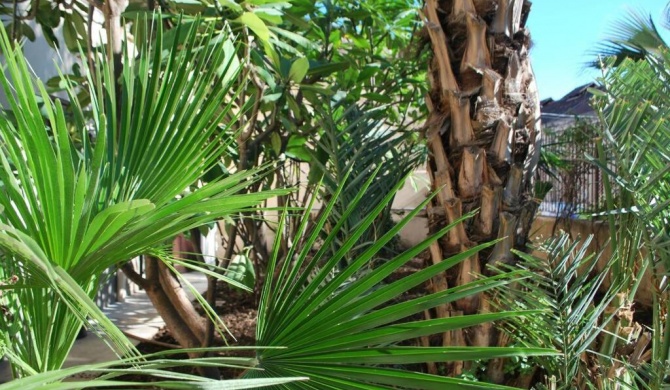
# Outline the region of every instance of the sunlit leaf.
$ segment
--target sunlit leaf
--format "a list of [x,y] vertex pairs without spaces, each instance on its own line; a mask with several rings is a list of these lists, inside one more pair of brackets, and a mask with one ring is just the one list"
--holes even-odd
[[309,60],[305,57],[301,57],[294,61],[291,65],[288,76],[290,79],[296,83],[301,83],[305,77],[309,69]]
[[267,26],[263,20],[258,16],[252,12],[245,12],[238,17],[235,21],[242,24],[246,26],[255,33],[258,38],[263,42],[268,42],[270,39],[270,32]]

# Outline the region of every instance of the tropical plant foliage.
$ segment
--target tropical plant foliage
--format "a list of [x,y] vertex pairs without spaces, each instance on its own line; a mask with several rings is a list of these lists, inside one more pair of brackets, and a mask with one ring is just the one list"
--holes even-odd
[[[304,188],[307,195],[315,191],[321,175],[335,164],[346,165],[345,161],[335,162],[332,155],[317,144],[322,140],[333,141],[333,129],[338,125],[340,133],[348,124],[335,107],[350,107],[367,102],[365,111],[374,106],[375,120],[379,126],[392,126],[398,129],[410,128],[422,115],[421,104],[417,103],[424,90],[423,76],[425,72],[413,50],[414,31],[419,23],[415,17],[417,4],[400,1],[387,2],[313,1],[294,1],[289,3],[280,1],[250,0],[242,2],[197,3],[190,1],[175,1],[163,10],[163,18],[188,24],[198,12],[216,17],[206,19],[215,29],[231,30],[236,34],[237,50],[243,68],[237,83],[245,86],[238,100],[238,105],[250,104],[250,109],[239,113],[242,119],[237,122],[237,146],[233,152],[223,157],[223,166],[245,169],[271,162],[278,164],[272,176],[248,189],[253,191],[275,182]],[[229,258],[246,247],[257,271],[266,264],[269,256],[263,245],[262,232],[269,226],[259,213],[247,214],[237,221],[226,221],[225,229],[228,233]],[[298,197],[297,193],[278,198],[279,205],[303,206],[308,196]],[[213,169],[205,180],[224,174],[226,169]],[[147,12],[145,8],[134,5],[132,13]],[[405,150],[401,140],[409,137],[394,138],[394,143]],[[294,233],[295,222],[286,225],[289,235]],[[134,39],[142,41],[148,34],[141,34]]]
[[[273,257],[267,271],[269,275],[262,292],[257,329],[258,346],[283,346],[287,349],[259,349],[257,354],[258,366],[264,371],[248,371],[247,377],[309,376],[310,381],[303,384],[294,383],[285,388],[327,388],[331,389],[352,388],[383,389],[397,387],[418,389],[471,388],[495,388],[488,384],[469,383],[464,380],[410,372],[403,368],[414,363],[456,361],[540,354],[552,354],[552,350],[532,348],[416,347],[406,343],[414,338],[452,331],[484,323],[533,313],[525,312],[487,313],[431,320],[414,320],[411,316],[441,305],[506,284],[510,281],[510,275],[506,274],[406,301],[401,300],[403,293],[429,280],[491,244],[480,245],[425,269],[394,281],[388,281],[388,277],[454,227],[450,225],[425,241],[377,267],[369,267],[375,256],[431,199],[425,201],[395,226],[355,257],[341,271],[339,265],[373,223],[376,215],[390,202],[402,181],[386,194],[344,240],[335,254],[330,253],[330,244],[338,238],[348,216],[355,211],[376,178],[372,174],[318,249],[313,249],[337,202],[337,198],[347,185],[345,179],[312,227],[308,222],[309,208],[306,213],[286,258]],[[275,255],[281,244],[278,239],[275,243]]]
[[[377,190],[391,186],[384,179],[395,179],[411,169],[420,160],[408,145],[413,137],[408,131],[422,114],[416,98],[423,95],[423,72],[417,57],[412,55],[413,32],[418,22],[412,15],[417,5],[403,2],[296,1],[292,2],[247,1],[239,5],[232,2],[201,4],[196,8],[205,13],[218,15],[222,19],[208,19],[217,28],[227,28],[220,20],[227,19],[233,31],[238,34],[239,53],[244,69],[239,80],[249,80],[239,101],[255,102],[251,110],[242,112],[236,150],[224,158],[224,165],[244,169],[261,165],[270,161],[278,165],[273,175],[251,187],[250,191],[277,183],[303,188],[303,193],[298,192],[278,198],[278,204],[302,207],[312,192],[320,193],[327,199],[348,169],[353,168],[349,193],[356,194],[356,187],[379,162],[375,158],[386,160],[397,157],[407,161],[407,166],[386,164],[388,173],[378,176]],[[260,213],[248,214],[235,221],[227,220],[227,259],[249,247],[249,257],[260,276],[269,258],[262,235],[268,229],[275,230],[275,226],[266,222]],[[364,246],[389,227],[389,205],[359,244]],[[286,223],[283,233],[287,244],[299,222]],[[348,155],[356,141],[375,146],[366,152],[357,144],[357,155]],[[357,217],[353,214],[347,226],[355,226]],[[383,191],[368,194],[378,200]],[[346,207],[348,195],[342,194],[342,205]],[[192,15],[197,10],[186,7],[186,13]],[[175,2],[175,10],[186,3]],[[323,190],[316,185],[320,182],[327,187]],[[356,134],[346,134],[356,128]],[[363,204],[360,213],[367,211]],[[187,21],[193,16],[182,16]],[[286,243],[281,250],[286,253]]]
[[[110,67],[105,62],[89,80],[92,114],[89,122],[77,97],[75,85],[69,84],[70,100],[74,114],[74,129],[68,125],[61,102],[50,98],[41,82],[33,78],[20,51],[12,49],[7,34],[0,32],[0,43],[7,66],[0,76],[0,81],[8,98],[13,118],[3,115],[0,119],[0,135],[2,142],[0,203],[2,207],[0,241],[3,253],[0,279],[19,277],[15,283],[4,287],[2,302],[9,314],[1,317],[3,338],[12,338],[11,348],[33,371],[42,372],[60,368],[86,315],[90,316],[112,336],[111,341],[123,353],[134,353],[125,337],[102,316],[91,300],[98,288],[103,270],[146,252],[180,232],[246,209],[282,191],[244,194],[238,192],[259,177],[261,171],[242,172],[209,183],[188,193],[184,191],[208,170],[232,139],[223,119],[233,105],[221,106],[230,90],[230,81],[239,71],[230,41],[223,35],[208,33],[199,36],[195,28],[179,28],[176,33],[187,35],[185,47],[162,46],[162,39],[153,48],[149,43],[139,46],[140,56],[125,59],[134,66],[125,68],[120,81],[119,97]],[[79,135],[84,150],[75,150],[69,131]],[[24,367],[14,366],[16,376],[27,374]]]
[[[91,73],[70,77],[71,85],[59,81],[50,83],[50,87],[65,88],[72,97],[71,106],[56,114],[59,124],[70,129],[78,147],[71,146],[71,155],[102,166],[97,184],[87,183],[99,193],[90,194],[90,199],[100,198],[100,209],[126,201],[148,200],[154,204],[177,203],[187,206],[183,198],[174,203],[173,188],[181,191],[194,183],[205,173],[206,186],[196,190],[206,199],[206,189],[217,190],[222,177],[231,185],[244,178],[244,174],[228,179],[229,171],[218,166],[255,167],[284,155],[299,161],[309,161],[305,139],[316,140],[322,133],[319,123],[310,117],[315,105],[329,109],[331,101],[357,102],[361,96],[367,100],[388,102],[394,91],[403,92],[402,106],[386,105],[387,114],[376,117],[404,123],[419,114],[408,106],[423,84],[412,76],[417,68],[396,66],[391,62],[415,58],[393,54],[399,42],[410,40],[416,22],[403,2],[394,3],[392,17],[376,11],[382,6],[389,10],[388,4],[355,4],[347,2],[325,2],[322,7],[304,1],[289,11],[286,3],[248,0],[244,5],[226,1],[213,7],[175,2],[164,10],[194,14],[200,11],[221,15],[229,24],[210,20],[208,27],[188,15],[176,20],[177,32],[157,33],[138,24],[133,34],[141,56],[126,55],[124,69],[113,76],[108,64],[100,59],[87,38],[82,4],[72,3],[78,8],[65,16],[66,46],[75,50],[77,42],[86,48]],[[124,251],[100,241],[110,258],[122,259],[130,253],[140,253],[168,236],[169,224],[159,225],[166,230],[150,231],[154,227],[148,219],[143,231],[126,231],[125,221],[113,214],[119,230],[109,232],[105,239],[133,238],[139,247]],[[28,7],[28,15],[14,14],[14,22],[21,27],[26,19],[35,18],[47,31],[61,20],[63,12],[52,12],[47,21],[43,14],[55,6],[50,1]],[[220,212],[202,208],[197,221],[179,220],[167,212],[160,215],[184,229],[245,208],[240,208]],[[235,225],[246,245],[259,243],[258,237],[253,237],[261,223],[245,210],[246,223]],[[192,145],[209,140],[201,150],[175,148],[184,138],[161,136],[184,128],[192,128]],[[240,186],[226,187],[230,194],[256,191],[263,186],[257,170],[253,179]],[[73,271],[84,278],[94,265],[97,273],[112,263],[86,260]],[[238,34],[236,47],[207,28]],[[11,38],[30,37],[28,30],[22,27],[11,31]],[[91,297],[100,281],[96,278],[88,281],[86,293]],[[217,78],[224,87],[212,90],[202,86]],[[202,164],[191,164],[192,172],[181,172],[187,158]],[[237,147],[231,147],[230,129],[235,131]],[[183,68],[200,77],[184,77]],[[295,32],[310,31],[307,40]],[[73,229],[85,229],[87,221],[80,219],[80,226]],[[121,86],[115,89],[115,76],[120,76]],[[222,164],[214,164],[225,148]],[[344,40],[335,39],[338,32],[347,34]],[[232,83],[240,90],[231,94],[229,87]],[[132,203],[143,213],[145,204]],[[276,172],[278,178],[286,168],[280,166]],[[323,81],[328,77],[332,80],[330,89]],[[106,24],[112,16],[104,9]],[[147,219],[137,211],[137,221]],[[91,2],[90,11],[101,4]],[[84,126],[95,129],[89,135]],[[217,129],[217,121],[227,124]],[[246,199],[262,199],[254,194]],[[153,240],[143,240],[145,232]],[[236,55],[242,58],[242,64],[236,62]],[[194,203],[188,211],[196,212]]]
[[536,357],[532,361],[543,369],[549,377],[555,378],[558,389],[585,388],[601,378],[607,378],[609,364],[594,369],[589,363],[597,360],[598,346],[610,339],[602,332],[613,319],[613,313],[607,311],[617,294],[622,290],[623,280],[604,288],[604,281],[610,270],[610,265],[596,272],[599,257],[590,252],[591,238],[580,241],[571,242],[568,234],[564,233],[543,243],[540,249],[542,255],[537,257],[521,252],[516,253],[522,259],[517,266],[502,269],[523,269],[527,277],[519,282],[519,289],[502,289],[499,301],[502,306],[514,310],[537,310],[539,314],[522,318],[514,318],[507,322],[505,328],[513,340],[522,345],[538,345],[559,350],[560,356]]
[[[644,61],[625,60],[618,66],[608,71],[604,79],[606,94],[596,99],[596,105],[603,125],[603,140],[599,146],[599,157],[592,159],[604,171],[607,209],[605,217],[609,223],[614,260],[613,273],[621,278],[632,280],[627,289],[630,299],[634,299],[642,287],[651,296],[653,316],[651,334],[651,349],[645,359],[635,359],[632,368],[642,364],[640,385],[655,388],[665,381],[670,373],[667,364],[670,354],[670,338],[667,320],[663,313],[667,313],[670,303],[668,299],[667,273],[670,268],[670,239],[667,228],[670,216],[668,206],[670,197],[670,158],[668,152],[670,133],[668,122],[670,103],[668,86],[662,81],[670,75],[670,59],[667,48],[660,48],[659,54],[648,53]],[[605,353],[614,353],[614,347]]]
[[[664,313],[668,311],[667,275],[670,243],[667,229],[670,170],[668,151],[670,131],[667,125],[669,97],[666,81],[670,71],[669,51],[651,18],[640,13],[633,13],[616,24],[611,39],[601,47],[602,88],[592,90],[598,122],[590,125],[589,148],[583,156],[601,171],[605,196],[600,212],[590,213],[589,217],[601,220],[608,226],[610,241],[604,252],[608,257],[599,262],[584,252],[588,241],[571,244],[565,236],[545,243],[546,259],[519,254],[523,259],[521,265],[535,275],[521,283],[527,293],[504,293],[506,308],[545,309],[545,313],[532,318],[509,320],[511,337],[522,344],[531,339],[543,346],[553,345],[562,352],[559,357],[537,358],[548,377],[544,384],[551,388],[662,388],[670,375],[667,364],[670,351],[670,335]],[[648,329],[635,322],[631,301],[644,302],[652,316]]]
[[660,55],[667,46],[651,16],[641,11],[631,11],[626,18],[623,18],[614,23],[609,36],[605,42],[601,43],[596,52],[599,57],[603,58],[611,57],[614,62],[606,65],[619,66],[624,59],[645,60],[649,55],[656,56]]
[[[591,213],[590,217],[602,220],[608,227],[610,240],[605,252],[609,258],[601,262],[599,272],[593,272],[597,260],[587,257],[577,243],[572,244],[564,237],[548,243],[547,260],[524,256],[523,265],[537,275],[522,284],[539,300],[529,300],[515,294],[504,301],[512,307],[534,308],[547,307],[541,322],[512,320],[514,338],[521,341],[533,338],[542,345],[552,344],[564,353],[557,359],[542,359],[542,367],[554,377],[546,382],[551,388],[663,388],[670,377],[670,339],[666,314],[669,308],[667,279],[669,262],[668,207],[670,196],[670,165],[668,149],[670,134],[668,123],[670,96],[666,81],[670,74],[670,52],[651,18],[636,12],[616,24],[611,39],[603,45],[599,65],[603,69],[602,88],[592,90],[598,122],[594,127],[593,149],[584,156],[601,171],[605,198],[601,212]],[[631,301],[644,302],[651,315],[646,327],[635,322]]]
[[[493,168],[482,165],[483,179],[494,171],[501,175],[474,184],[489,195],[489,214],[509,230],[487,227],[484,220],[460,218],[461,206],[472,209],[471,199],[448,196],[433,203],[451,206],[450,224],[416,247],[382,262],[380,252],[429,200],[395,226],[388,222],[391,202],[404,177],[421,160],[411,132],[391,133],[389,128],[407,130],[423,115],[414,102],[424,89],[419,57],[412,52],[416,2],[265,1],[198,3],[188,0],[169,3],[173,17],[159,17],[172,31],[139,24],[134,34],[137,52],[126,51],[123,68],[115,74],[106,60],[89,61],[90,72],[57,83],[70,94],[70,107],[51,99],[5,35],[0,43],[8,65],[0,80],[9,97],[10,109],[0,117],[0,248],[0,317],[3,351],[12,359],[16,376],[29,376],[3,387],[70,388],[59,382],[68,375],[91,370],[104,374],[94,385],[140,385],[121,381],[117,375],[138,370],[170,380],[161,387],[208,388],[225,384],[161,370],[180,363],[168,360],[145,362],[91,302],[106,268],[142,253],[161,254],[155,247],[178,233],[225,216],[242,216],[242,224],[229,218],[231,254],[235,252],[235,233],[256,251],[264,250],[256,233],[265,222],[254,207],[275,194],[288,212],[280,219],[275,247],[252,265],[267,280],[261,289],[256,359],[208,357],[181,364],[206,365],[241,365],[252,382],[225,382],[229,389],[272,385],[282,388],[495,388],[491,385],[406,371],[414,363],[529,357],[554,379],[547,382],[557,388],[622,386],[656,389],[668,382],[669,345],[667,272],[670,268],[668,127],[670,52],[652,22],[638,13],[623,21],[606,51],[618,58],[603,60],[605,92],[594,91],[601,123],[598,153],[588,158],[605,173],[606,209],[598,215],[610,225],[612,259],[596,274],[597,256],[586,255],[587,242],[573,244],[564,236],[546,243],[547,259],[517,253],[523,271],[474,280],[472,266],[459,266],[496,246],[495,259],[508,260],[510,246],[522,247],[536,203],[525,183],[516,189],[508,183],[530,178],[537,156],[531,146],[527,155],[510,156],[502,134],[520,132],[527,145],[534,145],[534,109],[525,109],[510,129],[486,116],[510,102],[513,115],[520,111],[515,77],[532,85],[532,76],[506,74],[505,99],[497,92],[484,93],[473,108],[493,108],[476,115],[475,133],[498,139],[495,147],[480,148],[451,137],[447,145],[474,156],[473,152],[500,153]],[[88,317],[128,359],[120,362],[58,371],[79,328]],[[478,326],[505,319],[520,348],[412,347],[410,339],[451,332],[478,332]],[[71,15],[43,0],[30,13],[49,29],[64,16],[71,49],[84,42],[83,7]],[[388,277],[446,233],[453,256],[397,281]],[[464,2],[454,2],[455,17],[430,27],[461,25],[461,42],[447,49],[474,58],[480,36]],[[652,285],[652,326],[648,330],[630,322],[629,304],[649,280]],[[403,293],[451,269],[460,286],[403,302]],[[442,112],[430,121],[430,140],[437,151],[444,118],[455,118],[471,102],[446,94]],[[433,308],[460,307],[475,295],[481,313],[420,321],[411,317]],[[286,191],[257,192],[273,183],[307,186],[308,211],[298,217],[288,215],[301,200]],[[467,172],[451,172],[465,163],[436,161],[435,175],[451,174],[457,195],[466,192]],[[487,313],[488,293],[512,282],[523,291],[504,290],[506,313]],[[498,46],[517,40],[521,48],[528,37],[503,23],[490,28]],[[14,18],[10,37],[31,36],[23,20]],[[471,63],[454,72],[463,84],[483,77],[470,78]],[[219,268],[210,267],[207,275],[229,281]],[[315,220],[310,219],[315,202],[324,203]],[[497,234],[498,243],[474,245]],[[487,71],[493,87],[502,81]],[[299,171],[308,167],[308,185]],[[427,12],[437,8],[437,2],[428,2]],[[206,23],[192,15],[207,13]],[[448,159],[461,159],[460,153],[449,153]],[[511,168],[514,180],[503,178]]]
[[[359,104],[346,107],[339,103],[331,107],[327,107],[317,112],[322,124],[322,135],[317,141],[313,151],[311,176],[321,180],[319,191],[320,199],[327,203],[340,185],[345,183],[330,214],[330,220],[325,227],[327,232],[343,219],[343,215],[355,198],[360,196],[361,186],[380,167],[384,167],[377,172],[371,185],[365,188],[365,194],[354,212],[350,212],[342,225],[339,234],[340,238],[332,242],[332,254],[338,251],[344,239],[348,239],[363,220],[367,218],[380,201],[390,193],[395,185],[403,180],[424,160],[423,149],[412,140],[417,134],[405,128],[390,128],[385,123],[386,108],[375,103]],[[360,237],[360,241],[345,257],[343,264],[348,263],[379,237],[389,230],[393,223],[391,214],[392,200],[382,210],[368,230]]]
[[[143,356],[138,358],[129,358],[96,364],[78,365],[73,367],[39,373],[34,371],[18,356],[15,355],[0,342],[0,354],[7,356],[13,365],[22,366],[31,375],[0,385],[0,390],[37,390],[56,389],[60,390],[109,387],[122,388],[140,388],[148,386],[170,389],[210,389],[214,388],[237,389],[254,389],[285,384],[293,381],[306,380],[307,378],[296,378],[241,379],[233,380],[217,381],[190,374],[180,373],[173,369],[177,367],[196,367],[200,365],[214,365],[220,367],[229,367],[253,369],[253,360],[249,358],[222,357],[193,359],[187,361],[170,358],[175,353],[182,353],[184,350],[162,352]],[[132,378],[155,379],[150,383],[136,379],[128,379],[128,374]],[[59,285],[54,285],[54,289],[58,289]]]

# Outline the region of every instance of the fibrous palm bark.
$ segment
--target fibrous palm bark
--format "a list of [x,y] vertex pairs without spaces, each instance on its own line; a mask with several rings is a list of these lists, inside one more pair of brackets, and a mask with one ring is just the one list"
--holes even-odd
[[[433,287],[438,290],[472,281],[477,273],[486,273],[486,265],[513,261],[512,248],[524,249],[531,224],[539,202],[533,195],[533,175],[539,159],[540,125],[540,104],[529,57],[530,35],[524,26],[532,3],[522,0],[425,0],[424,17],[433,52],[429,67],[430,91],[427,102],[430,113],[425,133],[430,150],[428,169],[433,188],[440,191],[428,213],[434,228],[453,222],[469,211],[479,209],[476,217],[461,224],[431,250],[432,261],[436,262],[478,243],[501,238],[494,248],[464,262],[459,271],[433,281]],[[489,324],[465,333],[452,333],[443,335],[443,344],[488,346],[502,343]],[[489,311],[489,298],[481,296],[459,301],[455,305],[440,307],[436,314],[441,317]],[[503,380],[501,361],[492,361],[487,370],[491,380],[498,382]],[[446,367],[451,374],[458,374],[464,367],[457,363]]]

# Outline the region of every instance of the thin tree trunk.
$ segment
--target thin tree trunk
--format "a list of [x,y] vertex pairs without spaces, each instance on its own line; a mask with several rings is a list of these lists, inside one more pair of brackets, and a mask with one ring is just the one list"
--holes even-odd
[[[122,269],[129,279],[144,289],[152,304],[165,323],[170,333],[182,348],[200,348],[206,337],[204,320],[195,310],[192,304],[167,267],[165,267],[159,259],[151,256],[145,256],[146,278],[142,278],[133,268],[130,262],[125,263]],[[199,374],[212,379],[220,379],[220,374],[216,367],[203,366],[197,368]],[[189,358],[198,358],[204,355],[199,352],[188,352]]]
[[105,26],[107,37],[108,57],[114,60],[115,71],[120,71],[122,64],[122,44],[124,36],[124,31],[122,27],[121,18],[122,13],[123,13],[130,2],[127,0],[105,0],[103,7],[103,11],[105,18]]
[[[426,99],[430,114],[426,126],[425,135],[431,152],[428,169],[433,188],[440,191],[432,204],[431,225],[435,229],[453,222],[471,210],[480,209],[476,217],[458,225],[430,252],[435,262],[480,243],[497,238],[502,239],[495,247],[463,262],[459,269],[446,275],[446,282],[433,283],[436,289],[447,284],[456,286],[472,281],[479,272],[487,273],[487,264],[513,261],[512,248],[525,249],[529,231],[538,203],[533,194],[533,175],[539,159],[540,125],[540,104],[529,57],[530,35],[524,26],[532,3],[526,0],[425,0],[424,15],[427,34],[432,45],[433,57],[429,65],[430,93]],[[489,323],[468,331],[468,338],[462,333],[450,336],[450,343],[457,345],[461,342],[479,346],[497,345],[502,341]],[[490,298],[485,296],[467,298],[455,303],[453,309],[437,311],[440,316],[489,312]],[[500,383],[504,378],[500,361],[493,361],[487,370],[490,380]],[[447,367],[448,374],[458,374],[464,365],[456,363]]]
[[105,21],[105,28],[107,36],[107,56],[112,65],[113,79],[115,83],[115,98],[116,102],[115,113],[117,137],[121,133],[122,103],[122,91],[120,78],[123,72],[123,44],[124,32],[121,21],[121,15],[129,4],[129,0],[107,0],[103,2],[102,8]]

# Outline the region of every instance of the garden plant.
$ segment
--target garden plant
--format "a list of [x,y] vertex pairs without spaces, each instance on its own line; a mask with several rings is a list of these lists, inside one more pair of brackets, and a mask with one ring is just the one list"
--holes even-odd
[[[596,62],[603,72],[592,103],[599,121],[590,124],[594,152],[579,157],[601,170],[605,206],[580,216],[606,224],[610,238],[603,252],[592,252],[589,239],[559,234],[529,248],[533,218],[548,187],[534,175],[541,158],[540,104],[530,63],[529,0],[401,1],[291,1],[149,2],[143,5],[112,1],[73,2],[67,13],[58,2],[44,1],[2,8],[12,22],[0,30],[0,47],[4,60],[0,82],[8,103],[0,113],[0,352],[9,360],[14,378],[0,389],[101,387],[343,389],[451,389],[528,388],[661,389],[669,383],[668,283],[669,107],[670,51],[650,18],[634,13],[619,24]],[[93,302],[110,269],[120,269],[145,291],[181,349],[142,355]],[[59,44],[52,30],[62,22],[66,48],[80,55],[81,65],[47,82],[34,76],[21,51],[21,39],[34,39],[29,20],[35,20],[53,46]],[[217,289],[228,284],[253,295],[258,305],[255,345],[236,349],[215,309]],[[214,264],[180,259],[168,245],[177,234],[189,233],[194,241],[206,226],[221,226],[225,255]],[[116,362],[62,368],[82,325],[104,340],[119,355]],[[397,193],[420,165],[426,164],[432,190],[425,200],[394,222],[391,209]],[[399,246],[397,235],[425,210],[431,234],[416,246]],[[190,303],[177,264],[208,276],[208,292]],[[108,45],[95,46],[92,31],[96,10],[102,12]],[[422,269],[399,278],[395,275],[424,252],[430,257]],[[642,294],[648,294],[647,320],[634,312]],[[220,377],[223,368],[241,369],[240,378]],[[143,275],[129,261],[139,255],[146,261]],[[71,380],[84,372],[96,378],[86,382]],[[127,378],[141,373],[153,383]],[[190,374],[174,370],[191,366]],[[423,294],[407,296],[419,287]]]

